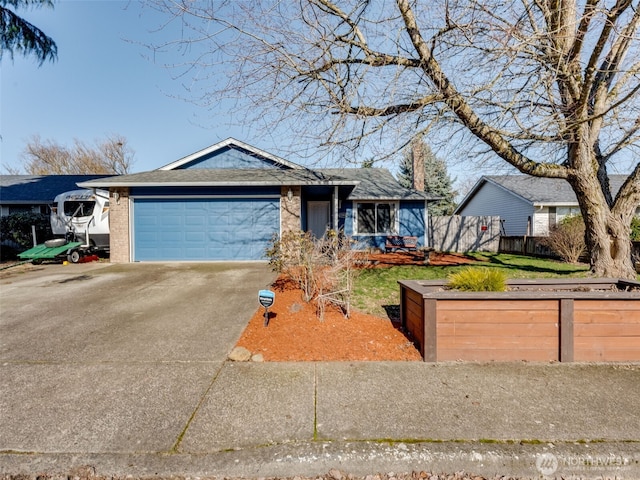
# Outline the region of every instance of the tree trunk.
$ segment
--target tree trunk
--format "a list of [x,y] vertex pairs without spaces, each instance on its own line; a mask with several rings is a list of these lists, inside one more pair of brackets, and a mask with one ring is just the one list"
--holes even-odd
[[592,273],[599,277],[630,279],[636,279],[636,274],[631,257],[630,225],[631,215],[617,216],[613,214],[595,174],[591,175],[583,174],[569,179],[579,201],[585,225],[585,242],[590,261]]
[[594,226],[586,228],[585,237],[588,252],[590,252],[590,259],[591,269],[594,275],[601,277],[629,279],[636,280],[636,272],[631,257],[631,243],[629,239],[629,227],[621,222],[618,221],[614,222],[607,222],[606,228],[603,234],[601,226]]

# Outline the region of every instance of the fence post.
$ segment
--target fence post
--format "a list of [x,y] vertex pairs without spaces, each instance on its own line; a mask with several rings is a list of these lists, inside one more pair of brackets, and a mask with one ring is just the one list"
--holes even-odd
[[560,362],[574,362],[574,301],[571,297],[567,299],[561,299],[559,302],[559,347]]
[[424,333],[423,346],[423,360],[426,362],[437,362],[437,299],[423,299],[423,311],[424,325],[423,329]]

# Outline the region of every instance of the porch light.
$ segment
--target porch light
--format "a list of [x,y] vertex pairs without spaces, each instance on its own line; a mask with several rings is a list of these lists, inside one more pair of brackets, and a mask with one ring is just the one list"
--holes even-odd
[[287,197],[288,201],[292,201],[293,197],[293,192],[291,188],[290,187],[287,193]]

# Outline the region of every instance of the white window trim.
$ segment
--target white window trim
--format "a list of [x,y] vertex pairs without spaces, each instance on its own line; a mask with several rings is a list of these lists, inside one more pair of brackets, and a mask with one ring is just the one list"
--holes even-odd
[[[399,231],[399,218],[400,210],[398,201],[387,201],[365,200],[360,201],[353,201],[353,235],[368,237],[387,235],[397,235]],[[358,204],[368,204],[370,203],[377,205],[384,204],[391,205],[394,210],[394,223],[392,232],[361,233],[358,230]]]

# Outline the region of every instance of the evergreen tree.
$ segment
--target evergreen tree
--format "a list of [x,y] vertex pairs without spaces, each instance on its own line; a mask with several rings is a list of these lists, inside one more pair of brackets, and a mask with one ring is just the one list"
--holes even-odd
[[361,165],[361,168],[373,168],[374,164],[374,160],[372,159],[367,159],[369,160],[364,160]]
[[22,7],[53,7],[53,0],[0,0],[0,60],[6,50],[12,59],[15,51],[26,56],[34,53],[40,65],[47,59],[53,61],[57,56],[57,46],[53,40],[37,27],[23,19],[6,6],[11,6],[15,10]]
[[416,137],[408,147],[404,150],[398,174],[398,180],[401,185],[407,188],[412,188],[413,182],[413,142],[419,142],[422,149],[422,153],[424,160],[424,191],[434,196],[444,197],[439,202],[429,202],[428,209],[430,215],[451,215],[456,207],[455,198],[457,192],[453,190],[453,182],[448,173],[445,161],[436,157],[429,146],[422,137]]

